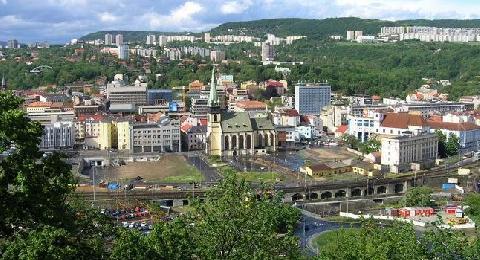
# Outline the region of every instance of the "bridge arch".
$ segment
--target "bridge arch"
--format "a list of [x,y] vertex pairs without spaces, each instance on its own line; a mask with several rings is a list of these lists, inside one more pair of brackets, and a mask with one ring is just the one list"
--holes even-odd
[[375,189],[373,187],[369,187],[367,190],[367,195],[373,195],[375,193]]
[[385,186],[380,186],[378,187],[377,188],[377,194],[386,194],[387,192],[387,187]]
[[315,200],[319,198],[319,194],[314,192],[308,194],[308,199],[313,200]]
[[338,190],[335,194],[335,198],[342,197],[346,197],[346,191],[344,190]]
[[397,183],[396,185],[395,183],[394,189],[394,193],[403,193],[404,189],[404,184],[402,183]]
[[324,192],[321,194],[321,199],[327,199],[332,198],[333,195],[332,192],[328,191]]
[[294,202],[298,200],[303,199],[303,195],[300,193],[296,193],[292,195],[292,201]]
[[357,197],[362,195],[362,190],[359,188],[354,188],[356,189],[352,189],[351,194],[352,197]]

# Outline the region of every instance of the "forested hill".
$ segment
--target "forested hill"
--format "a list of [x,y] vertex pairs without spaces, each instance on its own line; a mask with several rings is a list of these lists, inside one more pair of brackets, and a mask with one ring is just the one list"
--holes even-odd
[[[374,19],[364,19],[353,17],[345,17],[343,18],[311,19],[288,18],[276,19],[269,19],[241,22],[228,22],[211,29],[213,35],[237,34],[253,35],[259,37],[264,37],[266,33],[272,33],[278,36],[297,35],[303,35],[315,39],[325,38],[331,35],[345,35],[346,30],[362,30],[366,34],[377,34],[382,26],[406,26],[410,25],[423,26],[448,27],[480,27],[480,19],[468,20],[443,19],[439,20],[427,20],[423,19],[395,21],[396,22]],[[200,36],[200,33],[182,32],[135,31],[98,31],[100,32],[91,33],[80,38],[80,39],[85,40],[104,39],[104,35],[107,33],[115,34],[120,33],[124,35],[124,40],[132,42],[141,42],[145,41],[147,35],[152,34],[159,35],[192,34]]]
[[212,29],[212,34],[238,34],[240,33],[248,35],[263,36],[267,33],[272,33],[277,36],[298,35],[302,35],[314,38],[325,38],[331,35],[345,35],[346,30],[362,30],[366,34],[376,34],[380,32],[380,28],[384,26],[414,26],[457,27],[480,27],[480,19],[470,20],[456,20],[452,19],[434,20],[429,20],[421,19],[415,20],[389,21],[373,19],[364,19],[353,17],[345,17],[343,18],[311,19],[298,19],[294,18],[278,19],[270,19],[242,22],[229,22]]

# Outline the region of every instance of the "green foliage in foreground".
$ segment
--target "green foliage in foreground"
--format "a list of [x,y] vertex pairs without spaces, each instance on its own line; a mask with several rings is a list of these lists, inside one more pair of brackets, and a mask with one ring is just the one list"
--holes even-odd
[[402,199],[401,204],[406,207],[423,207],[432,206],[431,196],[432,192],[433,192],[431,188],[424,186],[420,186],[422,187],[413,187],[408,189],[405,195]]
[[466,210],[466,214],[478,225],[480,225],[480,194],[473,193],[468,195],[467,195],[463,203],[469,207]]
[[462,233],[454,230],[433,228],[426,231],[419,236],[411,224],[400,222],[394,222],[392,226],[380,227],[372,220],[365,220],[360,229],[342,229],[325,233],[329,240],[319,237],[317,242],[320,243],[318,259],[340,259],[389,259],[393,260],[414,259],[477,259],[480,252],[480,243],[478,239],[470,239]]
[[112,259],[131,259],[135,258],[144,259],[271,259],[283,254],[291,259],[299,257],[298,239],[292,234],[299,217],[299,213],[296,209],[282,203],[279,197],[271,198],[265,193],[256,193],[245,181],[239,181],[235,175],[228,175],[220,185],[209,192],[204,203],[194,202],[191,211],[169,223],[159,223],[150,234],[144,235],[134,231],[123,230],[114,242],[112,253]]

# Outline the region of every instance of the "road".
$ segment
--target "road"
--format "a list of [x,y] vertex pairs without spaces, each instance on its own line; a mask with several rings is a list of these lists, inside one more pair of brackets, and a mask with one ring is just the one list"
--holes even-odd
[[211,183],[214,182],[218,182],[221,178],[217,171],[206,162],[205,162],[203,158],[198,155],[194,154],[186,154],[185,157],[189,163],[196,167],[198,170],[202,172],[205,178],[205,182]]

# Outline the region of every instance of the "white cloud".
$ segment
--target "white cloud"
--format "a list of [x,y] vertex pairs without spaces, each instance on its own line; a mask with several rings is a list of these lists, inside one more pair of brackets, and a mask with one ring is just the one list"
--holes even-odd
[[108,23],[110,22],[114,22],[118,20],[118,17],[108,12],[104,12],[99,14],[98,15],[98,16],[100,20],[100,21]]
[[200,13],[204,11],[204,7],[200,4],[196,2],[191,1],[187,1],[182,5],[174,9],[167,15],[162,15],[156,12],[150,12],[142,16],[141,20],[145,20],[150,27],[150,29],[166,29],[171,28],[170,30],[175,28],[183,30],[187,29],[196,28],[200,27],[200,22],[196,18]]
[[0,0],[0,4],[1,3],[5,5],[8,3],[7,0]]
[[373,0],[335,0],[333,4],[337,6],[341,16],[358,16],[364,18],[384,18],[396,20],[399,19],[418,18],[418,17],[430,19],[439,18],[469,18],[479,16],[474,12],[480,8],[480,3],[460,3],[448,0],[391,0],[387,1]]
[[246,0],[242,1],[228,1],[221,5],[220,9],[223,14],[238,14],[242,13],[248,9],[254,3],[250,0]]

